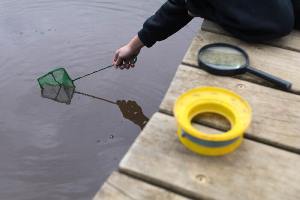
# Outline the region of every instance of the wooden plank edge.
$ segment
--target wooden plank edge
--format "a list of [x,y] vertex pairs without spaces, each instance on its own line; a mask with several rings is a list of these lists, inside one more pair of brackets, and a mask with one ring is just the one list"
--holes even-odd
[[[175,184],[169,183],[165,181],[158,178],[156,178],[148,174],[138,172],[134,170],[132,170],[127,167],[122,167],[122,160],[119,167],[118,171],[121,173],[136,179],[147,183],[154,186],[165,189],[166,190],[191,199],[200,200],[206,199],[207,200],[213,200],[211,197],[200,194],[184,188],[185,187],[176,186]],[[160,114],[166,115],[171,117],[175,117],[172,115],[160,112],[157,113],[153,115]],[[247,140],[251,141],[248,137],[244,139]],[[123,159],[127,156],[128,152],[124,157]],[[277,150],[282,151],[282,148]],[[253,142],[255,143],[257,141],[252,141]],[[264,145],[266,144],[262,144],[260,145]],[[270,145],[265,145],[268,146]],[[289,153],[291,152],[286,152]]]
[[[232,36],[233,35],[229,33],[222,28],[218,25],[208,20],[204,20],[200,29],[201,30],[213,33],[220,34],[228,36]],[[278,39],[270,42],[263,42],[263,44],[267,44],[268,45],[285,49],[297,52],[300,52],[300,48],[293,47],[288,45],[282,45],[280,40],[284,40],[282,39]],[[292,32],[291,34],[296,34]],[[287,35],[286,37],[288,37]]]
[[[265,139],[254,136],[246,132],[244,136],[245,138],[246,139],[266,145],[283,150],[287,151],[291,153],[296,153],[294,154],[300,155],[300,149],[294,148],[291,146],[289,146],[279,143]],[[196,123],[200,125],[201,125],[218,130],[223,131],[225,131],[224,130],[218,127],[213,126],[210,124],[203,122],[194,122]],[[166,115],[174,117],[174,113],[167,110],[159,108],[159,112]]]
[[[153,183],[149,182],[147,182],[139,177],[140,176],[132,176],[133,173],[128,173],[125,171],[119,169],[119,170],[112,172],[112,173],[105,182],[100,188],[93,198],[93,200],[99,200],[103,199],[102,197],[106,195],[113,195],[108,191],[111,189],[115,190],[116,193],[119,193],[120,196],[127,197],[131,200],[135,200],[135,197],[129,195],[127,191],[124,191],[113,183],[110,182],[113,181],[117,181],[113,179],[117,179],[120,178],[124,181],[128,181],[132,182],[136,181],[138,183],[143,185],[143,189],[147,189],[152,190],[149,192],[166,192],[166,196],[170,197],[171,194],[173,198],[174,197],[177,197],[183,200],[193,200],[189,197],[187,197],[170,190],[163,188],[158,185],[154,185]],[[108,192],[107,193],[107,194],[104,193]]]
[[[277,87],[272,84],[269,83],[264,81],[262,82],[258,82],[254,79],[252,78],[248,78],[247,72],[246,74],[242,75],[230,76],[230,77],[241,80],[246,81],[262,86],[271,88],[285,92],[293,94],[300,95],[300,90],[294,89],[293,87],[289,90],[284,90]],[[198,66],[190,63],[185,62],[182,60],[181,64],[184,65],[195,68],[201,70]],[[251,73],[249,77],[252,76]],[[258,76],[257,78],[259,78]]]
[[192,199],[198,200],[202,200],[204,199],[208,200],[211,198],[203,196],[185,189],[166,182],[165,181],[162,185],[160,180],[152,177],[151,176],[136,172],[136,171],[125,169],[120,168],[119,171],[121,173],[134,178],[140,180],[156,187],[163,188],[163,189],[179,195],[185,197]]

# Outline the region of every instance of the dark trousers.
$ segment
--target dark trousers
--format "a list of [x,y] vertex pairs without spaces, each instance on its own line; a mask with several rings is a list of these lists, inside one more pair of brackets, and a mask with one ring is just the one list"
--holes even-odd
[[154,15],[147,19],[138,34],[140,39],[147,47],[151,47],[156,41],[160,41],[165,39],[179,30],[189,22],[193,17],[188,14],[189,12],[201,17],[214,21],[236,37],[243,40],[251,42],[260,42],[275,39],[286,35],[292,31],[295,25],[295,21],[294,8],[291,0],[168,0]]
[[254,42],[259,42],[278,38],[287,35],[293,30],[295,22],[294,8],[291,0],[187,0],[187,7],[190,11],[195,13],[204,18],[212,20],[220,25],[235,36],[243,40]]

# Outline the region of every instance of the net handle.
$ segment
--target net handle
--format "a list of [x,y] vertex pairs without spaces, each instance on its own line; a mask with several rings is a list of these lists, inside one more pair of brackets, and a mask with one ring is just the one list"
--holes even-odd
[[76,81],[80,79],[91,75],[104,70],[110,68],[114,66],[115,65],[110,65],[106,67],[100,69],[87,74],[74,79],[72,80],[75,81]]
[[[79,80],[80,79],[91,75],[104,70],[110,68],[114,66],[113,64],[108,66],[107,66],[100,69],[87,74],[74,79],[73,81]],[[135,64],[137,61],[137,56],[135,56],[132,61],[134,62],[131,64]]]

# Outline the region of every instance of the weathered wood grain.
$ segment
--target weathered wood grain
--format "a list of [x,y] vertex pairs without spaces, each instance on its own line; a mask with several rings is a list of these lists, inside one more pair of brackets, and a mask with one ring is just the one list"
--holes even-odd
[[[231,154],[221,157],[207,157],[196,155],[185,148],[178,140],[176,136],[176,124],[174,118],[157,112],[153,117],[132,146],[127,154],[123,159],[120,165],[120,170],[125,173],[135,176],[166,188],[196,199],[249,200],[257,199],[270,200],[293,200],[300,199],[300,176],[298,172],[300,165],[300,159],[299,155],[256,142],[245,140],[241,147]],[[204,127],[200,127],[204,131],[209,131]]]
[[[250,59],[250,65],[259,69],[272,74],[281,78],[289,81],[293,84],[292,87],[292,92],[299,93],[300,95],[300,53],[298,52],[283,49],[266,45],[260,44],[251,44],[243,42],[234,38],[223,35],[208,32],[204,31],[200,31],[200,32],[193,40],[187,52],[184,57],[183,62],[189,65],[198,66],[198,61],[197,57],[199,49],[205,45],[212,43],[220,42],[233,44],[238,46],[244,49],[248,52]],[[246,75],[236,76],[238,78],[264,85],[270,86],[270,83],[260,78],[248,74]]]
[[104,184],[101,189],[96,195],[93,200],[164,200],[162,199],[171,200],[189,200],[189,199],[168,191],[148,184],[144,182],[132,178],[126,175],[122,174],[118,172],[114,172]]
[[[176,99],[182,94],[192,88],[204,86],[211,86],[227,88],[237,93],[249,102],[253,111],[253,116],[252,123],[247,132],[247,136],[257,139],[264,142],[296,152],[300,154],[300,96],[290,93],[288,93],[255,84],[249,82],[228,77],[222,77],[211,75],[201,70],[191,67],[183,65],[180,65],[168,91],[159,108],[164,112],[171,114]],[[213,127],[222,129],[226,128],[215,119],[209,118],[209,120],[201,121],[199,122]]]
[[[264,42],[267,44],[278,47],[286,49],[300,52],[300,32],[299,30],[295,30],[288,35],[282,38],[270,41]],[[202,24],[202,25],[201,29],[205,31],[222,34],[226,35],[230,35],[231,34],[225,31],[225,30],[215,23],[212,22],[208,20],[204,20]]]

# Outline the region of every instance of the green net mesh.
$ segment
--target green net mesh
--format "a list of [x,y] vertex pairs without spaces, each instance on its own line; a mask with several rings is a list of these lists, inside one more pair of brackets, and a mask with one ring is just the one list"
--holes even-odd
[[39,78],[38,77],[38,82],[41,88],[41,93],[42,97],[54,100],[55,101],[62,103],[70,104],[74,93],[75,91],[75,86],[72,79],[70,77],[67,72],[64,68],[59,68],[54,70]]

